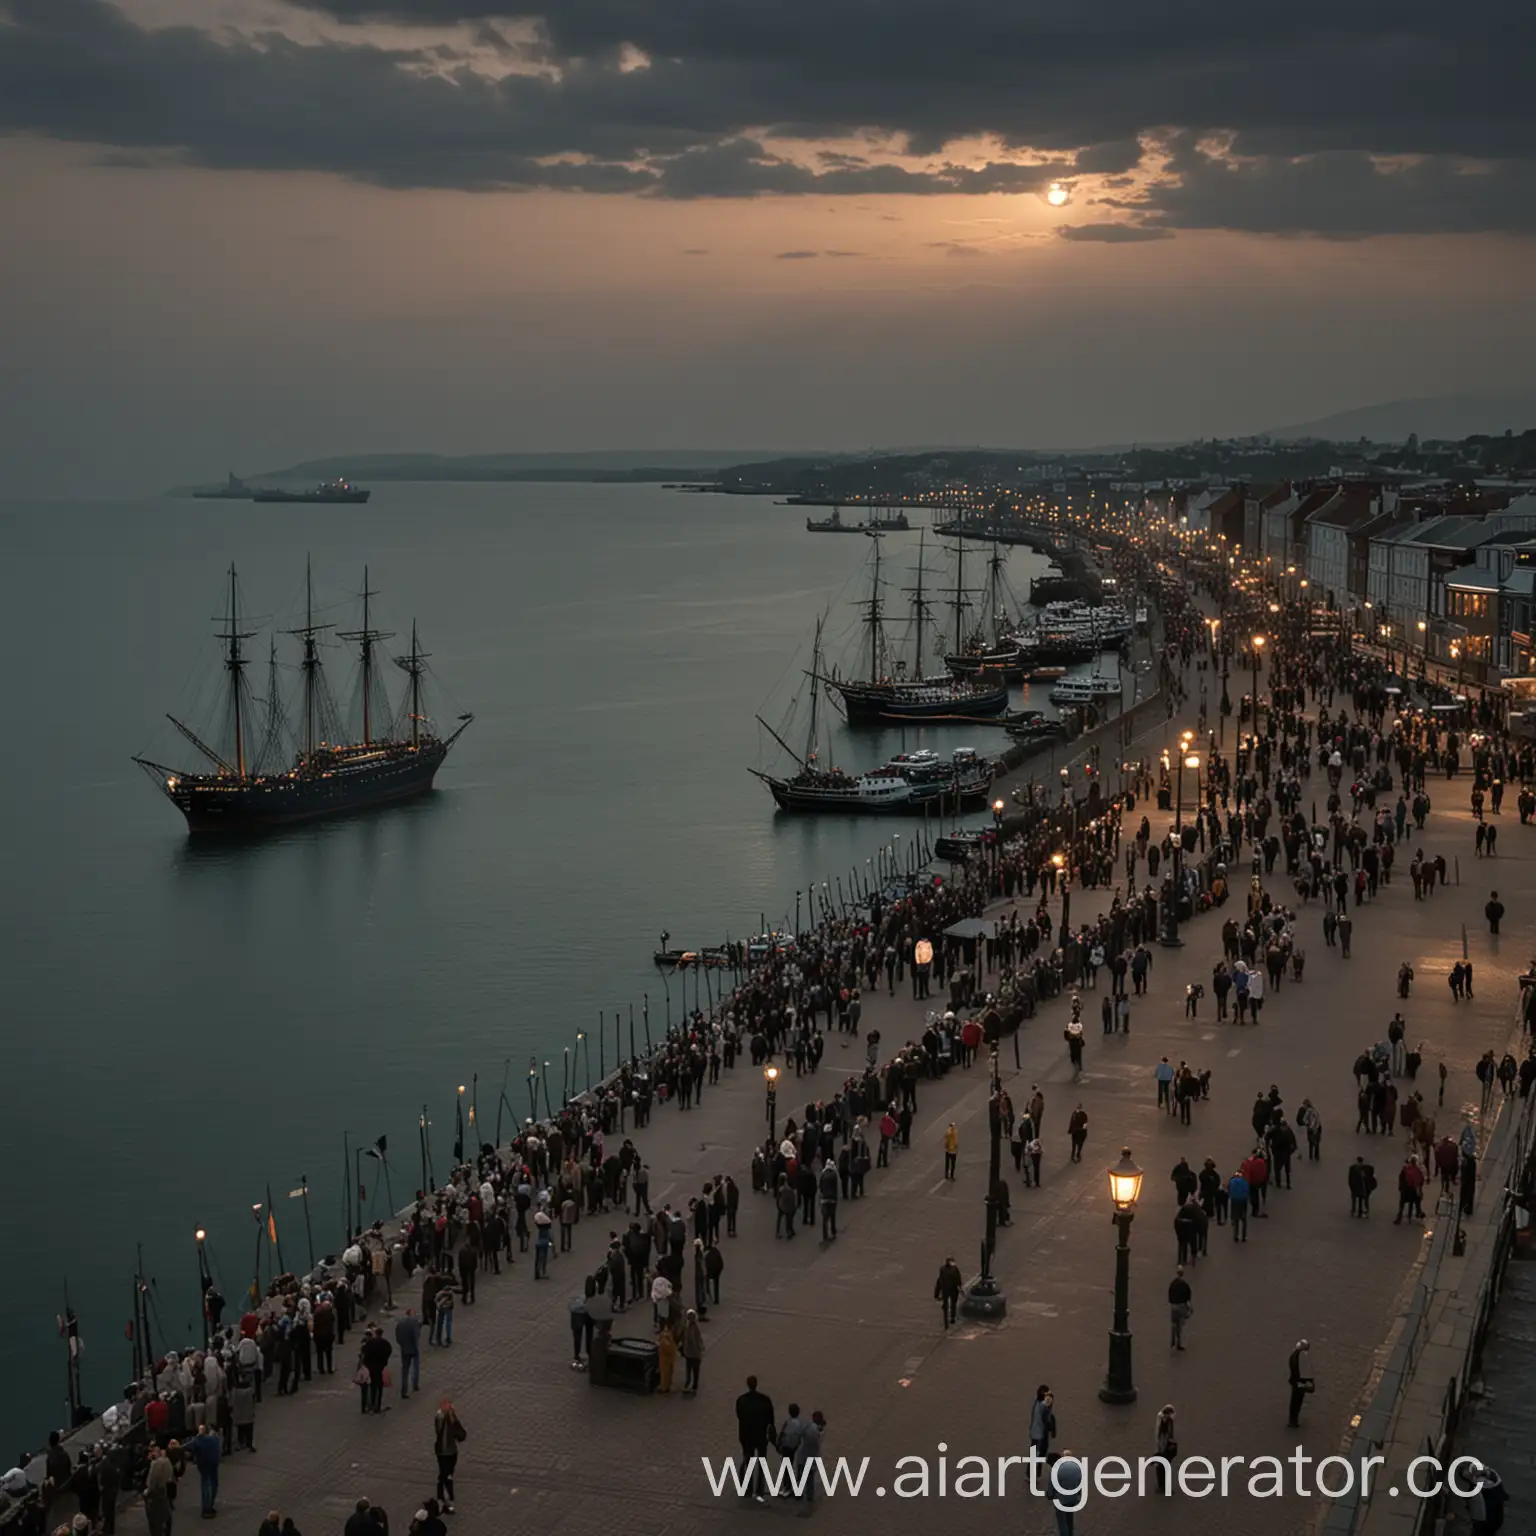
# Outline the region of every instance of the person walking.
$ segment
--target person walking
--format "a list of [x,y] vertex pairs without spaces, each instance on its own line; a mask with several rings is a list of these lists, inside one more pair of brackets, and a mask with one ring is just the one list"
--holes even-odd
[[1500,930],[1499,926],[1505,910],[1503,903],[1499,899],[1498,891],[1494,890],[1485,906],[1485,915],[1488,921],[1490,934],[1498,937]]
[[957,1320],[958,1301],[961,1293],[963,1277],[952,1256],[946,1258],[938,1273],[934,1293],[935,1299],[940,1300],[945,1331]]
[[1288,1357],[1288,1376],[1290,1388],[1288,1428],[1300,1428],[1299,1416],[1306,1397],[1315,1390],[1315,1380],[1311,1373],[1309,1346],[1307,1339],[1301,1339]]
[[454,1481],[460,1446],[468,1435],[450,1399],[444,1397],[434,1417],[434,1446],[438,1469],[436,1495],[445,1513],[452,1514],[454,1510]]
[[954,1181],[956,1177],[958,1146],[958,1131],[954,1122],[950,1122],[944,1134],[944,1179]]
[[1066,1449],[1049,1457],[1049,1478],[1058,1536],[1075,1536],[1075,1514],[1082,1506],[1084,1499],[1084,1474],[1082,1462]]
[[1184,1351],[1183,1328],[1192,1314],[1192,1289],[1185,1277],[1184,1265],[1180,1264],[1176,1269],[1175,1276],[1169,1287],[1168,1294],[1171,1324],[1171,1346],[1178,1351]]
[[747,1495],[760,1505],[765,1504],[765,1463],[775,1425],[775,1415],[772,1399],[759,1390],[758,1378],[754,1374],[746,1379],[746,1391],[738,1396],[735,1407],[738,1429],[738,1441],[742,1455],[742,1473],[747,1476]]

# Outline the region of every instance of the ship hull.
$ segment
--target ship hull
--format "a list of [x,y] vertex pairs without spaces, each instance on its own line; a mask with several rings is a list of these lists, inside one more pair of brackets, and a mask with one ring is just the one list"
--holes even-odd
[[[866,799],[855,795],[797,787],[786,782],[770,782],[770,790],[779,809],[791,813],[833,814],[865,816],[920,816],[928,812],[955,808],[956,792],[953,786],[925,786],[922,791],[899,800]],[[961,808],[974,808],[985,803],[990,785],[990,776],[986,782],[973,782],[960,787],[959,798]]]
[[250,497],[253,502],[265,504],[346,504],[351,505],[368,503],[372,490],[363,489],[354,491],[326,493],[306,492],[291,492],[267,490],[254,492]]
[[887,689],[876,685],[840,685],[848,725],[882,725],[894,720],[936,720],[950,718],[970,719],[991,717],[1005,712],[1009,704],[1007,685],[978,690],[967,695],[947,696],[929,696],[921,694],[905,694],[898,688]]
[[446,746],[438,744],[374,765],[309,776],[280,776],[223,786],[217,781],[182,781],[165,792],[185,817],[190,832],[196,834],[250,835],[285,826],[364,811],[428,793],[447,752]]

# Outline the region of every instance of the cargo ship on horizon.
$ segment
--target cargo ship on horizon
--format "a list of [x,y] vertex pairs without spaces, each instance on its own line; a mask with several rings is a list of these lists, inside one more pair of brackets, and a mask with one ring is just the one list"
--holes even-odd
[[266,487],[250,491],[250,500],[259,503],[338,504],[363,504],[369,501],[372,490],[356,486],[342,478],[324,482],[312,488],[302,490]]
[[344,727],[325,681],[319,639],[334,626],[315,622],[311,591],[302,627],[286,632],[300,641],[302,684],[297,750],[289,756],[287,720],[279,687],[276,637],[271,640],[265,716],[259,741],[247,740],[257,707],[244,674],[250,660],[244,644],[258,632],[242,630],[237,575],[231,564],[222,632],[232,740],[221,753],[174,716],[166,717],[209,764],[194,772],[139,757],[133,758],[184,816],[190,833],[248,834],[403,800],[429,791],[450,749],[474,717],[460,713],[458,727],[444,738],[423,711],[423,679],[428,669],[413,622],[409,652],[393,659],[410,680],[400,712],[392,708],[378,671],[377,650],[392,634],[371,627],[369,580],[365,570],[361,628],[336,634],[359,648],[362,712],[360,736]]

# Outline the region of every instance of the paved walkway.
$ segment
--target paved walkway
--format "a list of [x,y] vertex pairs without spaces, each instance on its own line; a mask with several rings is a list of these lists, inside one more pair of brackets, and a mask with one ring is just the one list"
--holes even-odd
[[[1536,1401],[1531,1384],[1536,1378],[1536,1261],[1512,1261],[1484,1348],[1481,1379],[1457,1434],[1457,1454],[1475,1456],[1497,1470],[1511,1497],[1506,1514],[1506,1529],[1528,1529],[1536,1503]],[[1454,1510],[1454,1529],[1464,1532],[1471,1529],[1464,1507]]]
[[[790,1399],[829,1417],[825,1454],[872,1457],[869,1487],[890,1487],[896,1457],[1023,1454],[1036,1383],[1055,1387],[1062,1446],[1083,1455],[1151,1455],[1158,1406],[1176,1403],[1184,1455],[1332,1454],[1338,1448],[1426,1232],[1390,1222],[1400,1142],[1354,1135],[1353,1057],[1386,1032],[1399,962],[1410,959],[1419,978],[1405,1010],[1412,1039],[1423,1039],[1429,1100],[1441,1057],[1452,1074],[1442,1125],[1476,1105],[1472,1065],[1485,1048],[1503,1049],[1536,886],[1536,835],[1507,814],[1499,859],[1474,863],[1465,779],[1430,787],[1437,804],[1421,846],[1461,858],[1462,882],[1416,904],[1404,873],[1358,916],[1351,961],[1323,945],[1318,902],[1300,918],[1308,971],[1267,1000],[1262,1027],[1240,1028],[1182,1016],[1185,982],[1210,977],[1221,918],[1208,914],[1185,927],[1186,948],[1156,953],[1149,996],[1133,1003],[1131,1035],[1101,1041],[1091,992],[1085,1081],[1071,1082],[1058,1001],[1024,1027],[1016,1101],[1038,1082],[1046,1098],[1044,1187],[1013,1190],[1013,1227],[1001,1233],[997,1268],[1011,1304],[1005,1323],[941,1332],[932,1282],[946,1253],[972,1271],[982,1229],[987,1147],[983,1067],[920,1086],[912,1149],[871,1175],[869,1199],[839,1208],[840,1239],[774,1241],[772,1211],[747,1190],[744,1170],[762,1130],[762,1080],[745,1064],[689,1114],[662,1109],[638,1140],[653,1169],[651,1201],[684,1198],[712,1173],[733,1171],[745,1189],[740,1238],[727,1244],[722,1304],[710,1315],[701,1396],[639,1399],[596,1389],[571,1369],[566,1305],[617,1220],[584,1220],[573,1256],[556,1259],[549,1283],[534,1283],[530,1261],[482,1282],[478,1305],[458,1309],[454,1347],[425,1352],[422,1395],[376,1419],[359,1415],[350,1348],[338,1352],[339,1375],[259,1410],[255,1454],[225,1461],[221,1524],[253,1532],[269,1506],[292,1515],[306,1536],[336,1536],[359,1494],[385,1507],[397,1532],[433,1488],[430,1416],[440,1394],[451,1393],[470,1432],[460,1461],[458,1531],[706,1532],[783,1514],[710,1497],[697,1459],[734,1450],[733,1399],[754,1371],[781,1414]],[[1213,1228],[1209,1256],[1191,1272],[1196,1307],[1183,1356],[1168,1350],[1164,1295],[1174,1267],[1172,1164],[1214,1157],[1227,1173],[1251,1147],[1250,1106],[1274,1082],[1291,1112],[1309,1095],[1325,1117],[1322,1163],[1297,1163],[1294,1191],[1278,1191],[1244,1247]],[[1113,1241],[1103,1169],[1127,1143],[1148,1174],[1130,1264],[1139,1403],[1110,1408],[1097,1401],[1111,1311]],[[936,1510],[927,1500],[873,1499],[823,1503],[813,1518],[835,1531],[928,1532]],[[1189,1530],[1189,1500],[1090,1502],[1078,1533]],[[1212,1096],[1187,1129],[1155,1108],[1152,1068],[1163,1054],[1213,1070]],[[1048,1509],[1014,1491],[1010,1509],[950,1499],[942,1517],[1029,1533],[1054,1530]],[[1276,1536],[1308,1529],[1316,1507],[1291,1499],[1242,1503],[1220,1528]],[[1299,1435],[1285,1429],[1287,1351],[1306,1335],[1318,1384]],[[868,1000],[864,1020],[890,1043],[919,1031],[925,1006],[901,993]],[[1370,1222],[1350,1219],[1344,1171],[1359,1148],[1375,1161],[1383,1190]],[[833,1037],[807,1096],[831,1096],[860,1055]],[[1463,924],[1476,969],[1476,1001],[1454,1005],[1444,979],[1461,952]],[[1509,912],[1504,940],[1489,939],[1480,913],[1495,872]],[[1083,1163],[1068,1162],[1065,1118],[1079,1100],[1091,1116]],[[941,1180],[943,1127],[953,1118],[961,1131],[959,1180]],[[1076,890],[1074,916],[1093,917],[1110,893]],[[617,1331],[643,1332],[649,1307],[621,1316]],[[799,1110],[792,1077],[779,1091],[780,1116]],[[1012,1045],[1004,1045],[1004,1080],[1014,1083]],[[182,1496],[195,1519],[195,1483]],[[136,1509],[121,1528],[144,1528]]]

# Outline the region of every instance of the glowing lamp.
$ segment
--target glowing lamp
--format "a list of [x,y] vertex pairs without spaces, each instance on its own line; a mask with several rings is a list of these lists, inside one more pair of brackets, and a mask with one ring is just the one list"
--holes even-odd
[[1107,1170],[1110,1196],[1116,1211],[1122,1213],[1133,1212],[1138,1200],[1144,1172],[1133,1162],[1129,1148],[1123,1148],[1119,1163]]

